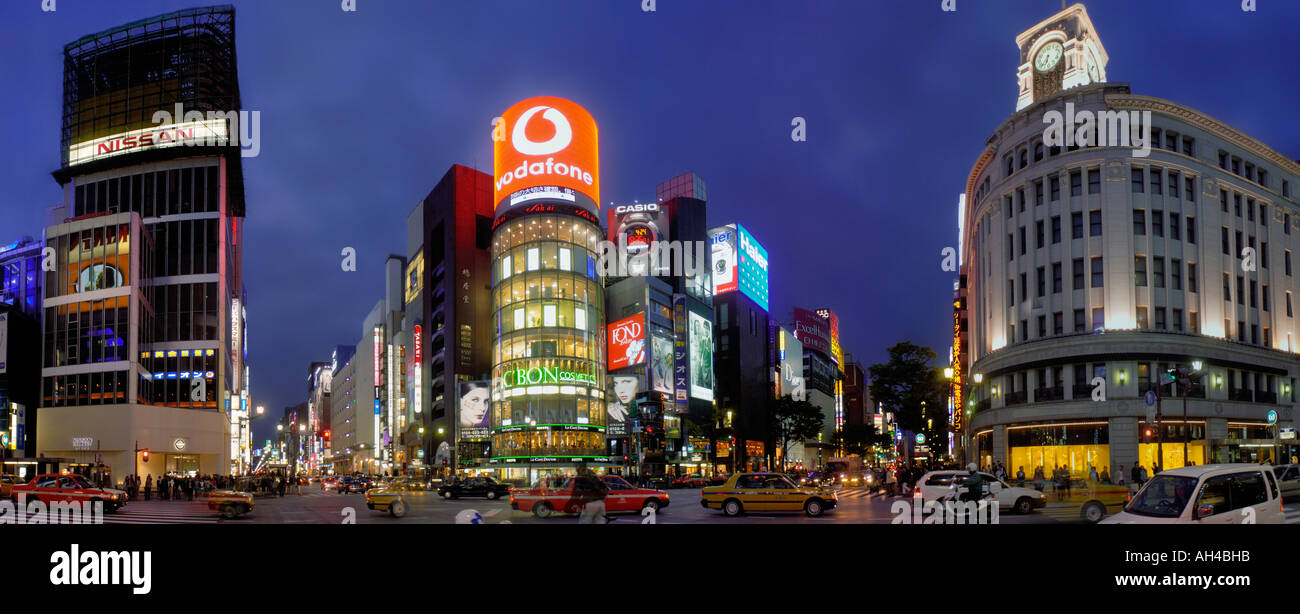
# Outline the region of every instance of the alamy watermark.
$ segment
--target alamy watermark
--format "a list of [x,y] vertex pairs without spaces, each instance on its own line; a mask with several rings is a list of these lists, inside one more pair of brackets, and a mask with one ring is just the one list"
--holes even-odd
[[[242,158],[257,157],[261,151],[260,111],[235,110],[202,112],[197,110],[184,111],[182,103],[175,103],[175,113],[164,110],[156,111],[152,117],[153,123],[159,126],[176,126],[165,131],[160,131],[162,140],[176,140],[187,146],[223,146],[229,144],[238,144]],[[214,129],[217,121],[225,121],[226,133],[222,134]],[[142,139],[153,135],[141,135]]]
[[597,269],[600,275],[610,277],[667,276],[694,278],[704,274],[710,265],[711,243],[706,241],[653,241],[630,245],[626,235],[620,235],[617,243],[608,240],[598,243]]
[[36,499],[28,500],[26,493],[18,493],[15,500],[0,500],[0,524],[103,524],[103,513],[104,503],[100,501],[55,501],[47,503]]
[[999,506],[997,502],[989,500],[971,501],[958,501],[949,499],[944,501],[934,500],[915,505],[909,500],[899,500],[892,503],[890,511],[894,515],[891,524],[979,524],[990,525],[999,524]]
[[1043,133],[1044,145],[1051,147],[1072,146],[1093,147],[1124,146],[1133,148],[1132,157],[1146,158],[1151,152],[1151,141],[1152,115],[1150,111],[1130,111],[1104,110],[1097,112],[1086,110],[1075,111],[1074,102],[1065,104],[1065,112],[1052,110],[1045,113],[1042,122],[1047,125]]

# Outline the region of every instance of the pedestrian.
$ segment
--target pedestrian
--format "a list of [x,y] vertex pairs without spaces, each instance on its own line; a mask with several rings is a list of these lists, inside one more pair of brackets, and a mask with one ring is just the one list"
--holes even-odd
[[144,492],[144,498],[146,501],[150,500],[153,481],[152,474],[149,474],[145,483]]
[[898,475],[896,471],[886,471],[886,487],[887,497],[893,497],[897,496]]
[[1132,467],[1130,477],[1131,483],[1135,486],[1140,487],[1142,481],[1141,479],[1140,464],[1137,464]]
[[1139,465],[1139,474],[1138,485],[1140,486],[1144,484],[1148,479],[1149,475],[1147,469],[1143,466]]
[[1019,466],[1017,473],[1017,486],[1023,488],[1025,480],[1025,474],[1023,470],[1023,466]]
[[1089,477],[1092,482],[1100,482],[1100,477],[1094,465],[1090,467]]
[[1116,485],[1126,485],[1125,473],[1123,465],[1119,465],[1116,474]]
[[1111,484],[1111,479],[1108,466],[1104,466],[1102,471],[1100,475],[1101,482],[1107,484]]

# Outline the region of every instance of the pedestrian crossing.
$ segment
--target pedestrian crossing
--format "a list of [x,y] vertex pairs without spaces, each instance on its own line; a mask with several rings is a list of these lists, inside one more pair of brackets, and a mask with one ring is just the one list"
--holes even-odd
[[220,521],[219,513],[207,509],[206,505],[190,502],[170,502],[166,501],[150,502],[131,502],[115,513],[107,513],[103,515],[104,524],[214,524]]
[[870,498],[876,491],[867,487],[849,487],[836,490],[837,497],[842,500],[847,499],[861,499]]

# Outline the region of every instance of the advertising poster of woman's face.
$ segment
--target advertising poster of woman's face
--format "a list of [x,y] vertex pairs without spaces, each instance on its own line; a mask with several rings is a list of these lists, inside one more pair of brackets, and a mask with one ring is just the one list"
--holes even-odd
[[461,428],[485,428],[489,426],[490,392],[488,382],[459,382],[459,403],[458,407],[460,424]]
[[625,421],[630,416],[631,407],[639,390],[639,377],[634,375],[617,375],[609,377],[610,385],[608,392],[606,408],[609,423]]

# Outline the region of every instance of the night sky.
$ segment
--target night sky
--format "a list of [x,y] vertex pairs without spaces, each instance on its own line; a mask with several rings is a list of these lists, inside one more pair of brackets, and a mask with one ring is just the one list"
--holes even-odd
[[[956,13],[941,13],[939,0],[657,0],[657,13],[644,13],[639,0],[357,0],[357,13],[342,13],[339,0],[236,0],[240,86],[245,109],[262,111],[262,155],[245,161],[248,215],[245,254],[253,399],[274,414],[305,399],[307,366],[360,337],[360,322],[383,292],[383,257],[405,251],[405,217],[454,162],[491,172],[490,120],[518,100],[543,94],[569,98],[588,108],[600,126],[603,202],[653,201],[657,183],[691,169],[708,182],[710,225],[740,221],[770,252],[772,313],[786,321],[793,306],[833,308],[840,317],[843,348],[865,363],[881,361],[889,344],[906,339],[948,352],[953,274],[940,270],[941,249],[956,245],[956,203],[973,162],[994,129],[1015,109],[1016,34],[1061,9],[1059,0],[958,0]],[[1110,57],[1109,81],[1131,83],[1134,93],[1171,99],[1216,117],[1293,158],[1300,157],[1295,35],[1300,1],[1258,0],[1258,13],[1243,13],[1240,0],[1093,1],[1085,3]],[[4,0],[0,5],[0,108],[6,143],[0,155],[0,244],[26,234],[40,237],[44,209],[61,201],[61,192],[49,173],[58,167],[63,45],[85,35],[162,13],[204,4],[199,0],[57,0],[57,12],[42,13],[40,0]],[[343,247],[357,248],[359,270],[348,274],[339,267]],[[791,142],[791,119],[807,120],[807,142]],[[273,421],[258,420],[256,441],[270,437]]]

